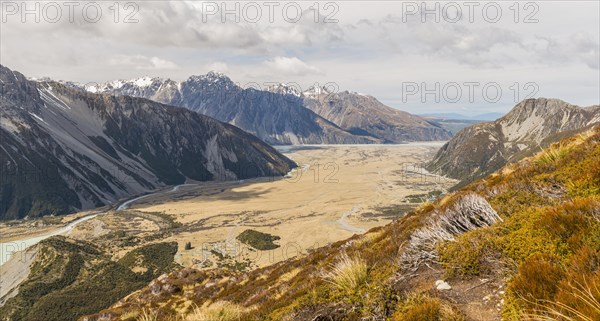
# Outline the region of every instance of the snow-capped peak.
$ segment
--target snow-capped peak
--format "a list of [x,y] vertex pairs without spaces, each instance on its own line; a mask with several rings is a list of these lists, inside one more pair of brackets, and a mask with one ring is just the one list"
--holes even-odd
[[302,95],[299,89],[298,85],[282,83],[281,83],[270,86],[266,88],[266,90],[267,91],[274,93],[286,95],[292,95],[298,97]]
[[226,81],[231,82],[230,78],[228,77],[224,74],[220,72],[213,71],[209,71],[206,75],[194,75],[189,77],[188,80],[191,81],[204,81],[213,82],[215,83],[221,81]]
[[117,90],[126,88],[130,90],[132,89],[143,90],[149,87],[154,86],[157,84],[161,85],[171,80],[158,77],[143,76],[143,77],[136,78],[128,80],[121,79],[98,84],[94,83],[89,83],[81,86],[87,91],[94,93],[98,93],[109,92]]
[[323,94],[331,94],[331,91],[329,90],[324,86],[321,86],[316,85],[309,87],[307,90],[302,93],[304,96],[311,97],[316,97]]
[[152,78],[148,76],[145,76],[134,80],[134,83],[139,87],[147,87],[151,85],[156,78]]

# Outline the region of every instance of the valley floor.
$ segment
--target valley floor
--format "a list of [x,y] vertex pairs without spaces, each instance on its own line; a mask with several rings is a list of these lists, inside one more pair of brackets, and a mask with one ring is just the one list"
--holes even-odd
[[[444,191],[456,181],[425,173],[420,164],[431,159],[442,143],[414,143],[401,145],[343,145],[280,147],[281,151],[298,163],[299,167],[284,178],[265,178],[241,181],[188,184],[130,202],[127,206],[81,223],[68,233],[69,237],[88,241],[92,240],[116,258],[138,246],[156,241],[176,241],[180,246],[175,260],[184,266],[205,267],[227,264],[245,269],[268,265],[292,257],[309,249],[347,238],[376,226],[382,226],[397,218],[398,208],[404,213],[423,201],[430,192]],[[281,237],[276,243],[281,247],[268,251],[257,251],[236,241],[236,237],[248,228]],[[191,242],[192,250],[183,249],[186,242]],[[25,226],[18,229],[23,236]]]

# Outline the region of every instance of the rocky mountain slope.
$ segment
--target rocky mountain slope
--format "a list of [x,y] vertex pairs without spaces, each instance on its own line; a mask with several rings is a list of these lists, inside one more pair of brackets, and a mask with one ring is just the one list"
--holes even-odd
[[198,270],[187,268],[165,275],[110,308],[93,315],[82,317],[80,321],[119,320],[146,320],[149,315],[154,320],[368,320],[416,321],[465,320],[484,321],[507,320],[598,320],[600,316],[600,165],[600,126],[553,145],[541,153],[506,167],[501,171],[424,206],[390,224],[324,247],[308,250],[305,255],[246,273],[225,269]]
[[301,98],[290,95],[285,95],[251,88],[245,89],[240,87],[223,74],[212,72],[201,76],[192,76],[182,83],[178,83],[168,79],[154,78],[143,78],[126,81],[117,81],[99,85],[84,87],[89,91],[148,98],[152,100],[167,104],[186,108],[236,126],[270,144],[343,144],[366,143],[378,143],[382,141],[371,137],[351,134],[304,107]]
[[131,195],[141,193],[167,185],[184,183],[188,179],[201,181],[212,180],[232,180],[262,176],[283,175],[296,165],[271,147],[254,137],[235,127],[185,109],[163,105],[146,99],[90,93],[53,82],[31,82],[19,73],[0,65],[1,96],[0,101],[0,170],[2,174],[0,188],[0,219],[11,219],[64,213],[101,206]]
[[384,105],[373,97],[350,92],[334,93],[327,92],[325,88],[313,88],[301,93],[293,87],[285,84],[274,85],[265,90],[245,89],[238,86],[223,74],[211,72],[206,75],[192,77],[181,83],[166,79],[146,77],[127,81],[117,81],[84,87],[90,92],[107,92],[123,95],[142,97],[168,104],[187,108],[239,127],[271,144],[325,144],[382,143],[400,143],[410,141],[445,140],[451,138],[451,133],[434,122]]
[[450,132],[436,123],[415,115],[386,106],[375,98],[368,95],[346,91],[335,93],[328,92],[325,88],[318,90],[312,88],[303,94],[305,106],[331,122],[350,132],[380,138],[387,142],[396,143],[411,141],[449,140],[452,136]]
[[457,133],[449,142],[442,147],[434,159],[427,166],[430,171],[458,179],[471,181],[491,173],[508,163],[517,161],[536,152],[561,138],[586,129],[600,122],[600,106],[593,106],[585,108],[578,107],[557,99],[538,98],[525,100],[518,104],[506,115],[493,122],[481,123],[465,128]]

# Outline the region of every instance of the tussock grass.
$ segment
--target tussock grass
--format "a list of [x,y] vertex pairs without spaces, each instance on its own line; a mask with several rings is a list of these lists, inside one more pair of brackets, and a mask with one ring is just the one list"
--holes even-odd
[[396,313],[392,317],[391,321],[464,321],[465,319],[463,315],[458,312],[448,304],[436,298],[424,293],[411,293],[399,302]]
[[209,305],[195,309],[192,313],[186,317],[185,321],[234,321],[241,320],[241,316],[244,310],[241,306],[230,302],[224,301],[219,301]]
[[[141,311],[137,317],[136,321],[157,321],[157,315],[146,309],[145,309]],[[121,318],[124,319],[123,315]]]
[[536,158],[536,163],[541,164],[545,164],[545,165],[554,163],[558,160],[562,158],[567,155],[571,147],[568,145],[557,143],[550,146],[538,155],[537,160]]
[[357,256],[352,258],[345,253],[342,253],[341,257],[331,266],[331,270],[324,275],[327,281],[334,285],[335,287],[345,291],[354,292],[367,283],[368,275],[368,265],[361,257]]
[[137,318],[140,314],[140,311],[134,310],[135,311],[130,311],[125,313],[120,316],[120,320],[137,320]]

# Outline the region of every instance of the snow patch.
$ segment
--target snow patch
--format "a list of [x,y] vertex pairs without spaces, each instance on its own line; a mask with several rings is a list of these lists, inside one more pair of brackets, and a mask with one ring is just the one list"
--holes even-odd
[[41,117],[34,113],[30,112],[28,113],[38,120],[46,124],[47,124]]
[[139,78],[134,81],[134,84],[138,86],[139,87],[146,87],[150,86],[153,82],[153,79],[147,76],[144,77],[140,78]]

